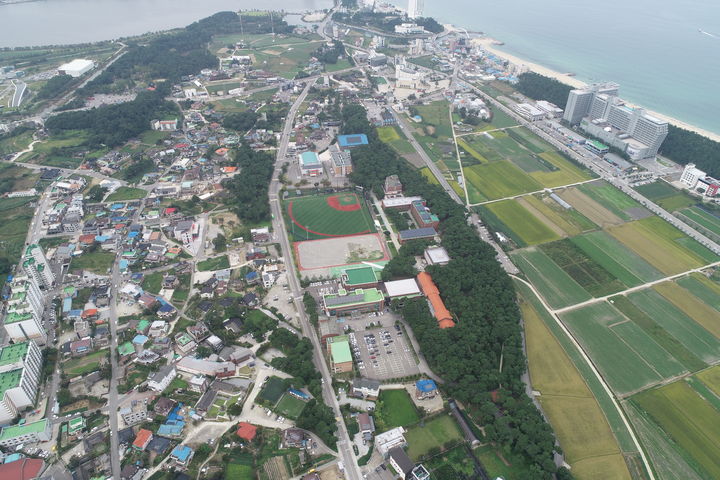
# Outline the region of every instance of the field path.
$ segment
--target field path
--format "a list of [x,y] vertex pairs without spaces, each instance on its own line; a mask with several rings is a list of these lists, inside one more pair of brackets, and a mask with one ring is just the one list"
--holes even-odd
[[537,218],[546,226],[550,229],[561,238],[565,238],[568,236],[566,232],[531,204],[521,197],[517,199],[517,202]]
[[502,198],[490,200],[473,204],[469,204],[469,206],[475,206],[498,202],[505,200],[509,200],[514,199],[525,196],[532,195],[550,190],[554,191],[560,189],[562,189],[596,181],[598,179],[592,179],[554,187],[547,187],[540,190],[529,192],[519,194]]
[[543,306],[550,314],[558,326],[569,339],[580,354],[602,386],[605,392],[612,402],[636,448],[641,458],[649,480],[656,480],[656,479],[647,457],[624,411],[620,406],[617,399],[596,367],[577,340],[560,319],[557,313],[552,309],[549,306],[533,285],[525,280],[514,275],[509,275],[515,280],[523,284],[530,289]]

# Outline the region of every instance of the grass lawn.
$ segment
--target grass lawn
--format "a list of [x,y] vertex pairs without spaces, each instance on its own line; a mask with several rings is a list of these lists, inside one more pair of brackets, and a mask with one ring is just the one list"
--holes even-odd
[[534,245],[542,243],[551,242],[560,238],[560,236],[515,200],[507,200],[503,201],[486,204],[486,208],[494,214],[510,229],[521,239],[524,245]]
[[386,126],[377,128],[380,140],[389,145],[401,155],[415,153],[415,150],[403,134],[399,132],[398,127],[392,126]]
[[588,462],[598,471],[613,472],[610,478],[630,478],[617,442],[604,415],[597,402],[578,371],[559,343],[552,334],[531,304],[522,301],[521,306],[526,335],[528,358],[528,366],[534,389],[541,392],[540,401],[566,456],[574,471],[585,469]]
[[155,272],[144,276],[142,287],[145,290],[156,294],[160,291],[162,284],[163,276],[163,272]]
[[523,272],[552,308],[559,308],[575,304],[590,299],[591,295],[566,273],[541,250],[534,247],[513,252],[512,259]]
[[29,205],[37,200],[37,197],[22,197],[20,198],[0,198],[0,221],[4,227],[0,230],[0,257],[5,257],[13,264],[17,263],[20,259],[33,213],[33,208]]
[[72,257],[70,269],[84,269],[99,274],[106,274],[107,270],[111,268],[115,259],[114,253],[97,250],[99,251],[84,253],[79,256]]
[[422,426],[419,424],[412,427],[404,434],[409,446],[407,454],[412,460],[417,461],[424,455],[434,448],[438,448],[443,449],[446,444],[461,441],[463,437],[461,432],[453,417],[446,415],[441,415],[427,422]]
[[382,390],[378,399],[376,406],[376,415],[378,422],[378,430],[384,431],[396,427],[413,425],[419,421],[420,417],[415,407],[406,390],[402,389],[396,390]]
[[80,376],[94,371],[100,369],[100,363],[104,360],[108,353],[108,350],[99,350],[101,351],[94,352],[82,357],[73,358],[67,361],[62,364],[63,370],[68,376]]
[[419,105],[415,107],[422,118],[421,125],[433,127],[437,138],[452,138],[452,132],[449,113],[449,103],[445,100],[438,100],[426,105]]
[[0,183],[9,191],[13,191],[26,190],[34,187],[40,177],[39,173],[33,170],[17,165],[4,162],[0,162]]
[[667,386],[638,394],[632,399],[652,417],[673,440],[691,456],[711,478],[720,478],[720,412],[705,400],[685,382],[681,380]]
[[16,135],[0,140],[0,155],[5,155],[21,151],[28,147],[32,141],[33,135],[33,131],[27,131],[17,135]]
[[107,202],[120,201],[127,201],[131,200],[142,199],[147,196],[147,191],[142,189],[129,187],[119,187],[116,191],[109,195],[106,200]]
[[285,392],[275,408],[275,411],[285,417],[295,420],[300,416],[306,405],[306,402],[293,396]]
[[614,391],[620,393],[626,393],[635,391],[660,380],[683,373],[686,369],[662,348],[637,325],[629,321],[609,303],[603,302],[561,314],[561,318],[579,340],[603,374]]
[[284,202],[285,215],[288,229],[295,241],[308,240],[359,234],[374,233],[375,229],[372,219],[365,205],[359,196],[354,193],[341,193],[339,194],[299,197],[289,199]]
[[227,255],[223,255],[218,257],[208,259],[197,263],[196,266],[199,271],[210,271],[226,269],[230,267],[229,259]]

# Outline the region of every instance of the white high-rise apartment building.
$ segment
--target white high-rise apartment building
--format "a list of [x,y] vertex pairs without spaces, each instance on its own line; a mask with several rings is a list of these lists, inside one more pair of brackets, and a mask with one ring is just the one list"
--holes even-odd
[[420,17],[422,17],[423,13],[423,0],[408,0],[408,7],[407,12],[409,18],[414,19]]
[[22,266],[24,272],[29,276],[36,280],[38,284],[45,288],[49,288],[54,284],[55,278],[50,268],[50,266],[41,247],[37,244],[31,244],[26,249]]
[[42,317],[44,310],[44,298],[35,279],[24,276],[19,276],[14,278],[13,282],[10,287],[11,291],[7,302],[8,307],[3,326],[11,340],[16,343],[34,340],[43,345],[48,338],[42,323]]
[[0,349],[0,425],[9,422],[23,409],[34,405],[37,394],[42,364],[42,355],[36,344],[32,341],[9,345]]

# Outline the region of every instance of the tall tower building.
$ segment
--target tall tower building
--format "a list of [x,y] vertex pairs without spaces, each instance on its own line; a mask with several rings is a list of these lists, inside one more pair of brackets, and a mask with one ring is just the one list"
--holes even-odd
[[4,424],[10,421],[23,409],[34,405],[37,396],[42,362],[42,354],[34,342],[30,341],[6,346],[0,349],[0,423]]
[[423,0],[408,0],[408,8],[407,10],[409,19],[414,19],[420,17],[422,17],[423,13]]
[[55,279],[49,264],[41,247],[37,244],[31,244],[26,249],[22,265],[22,267],[26,274],[33,279],[40,285],[45,288],[50,288],[54,283]]
[[[582,118],[589,115],[593,118],[603,118],[602,114],[596,117],[591,114],[592,109],[596,112],[600,110],[604,113],[607,105],[607,98],[602,102],[594,102],[595,98],[600,95],[611,97],[617,96],[619,91],[619,85],[614,83],[606,83],[604,84],[594,84],[584,89],[577,89],[573,90],[569,93],[567,102],[563,117],[569,124],[574,125],[578,124]],[[596,103],[595,107],[592,103]]]

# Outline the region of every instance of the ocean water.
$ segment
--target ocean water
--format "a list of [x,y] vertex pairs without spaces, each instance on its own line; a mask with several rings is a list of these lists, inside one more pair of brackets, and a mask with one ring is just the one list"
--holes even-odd
[[[475,31],[481,31],[506,43],[501,48],[514,55],[561,72],[574,72],[579,80],[588,82],[606,80],[620,83],[620,95],[629,101],[716,133],[720,135],[720,0],[605,0],[601,1],[579,0],[425,0],[425,15]],[[395,2],[404,7],[404,2]]]

